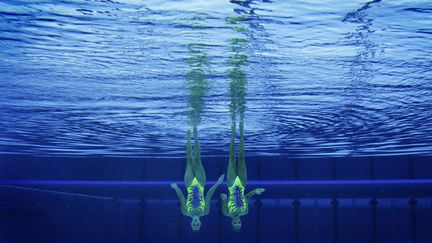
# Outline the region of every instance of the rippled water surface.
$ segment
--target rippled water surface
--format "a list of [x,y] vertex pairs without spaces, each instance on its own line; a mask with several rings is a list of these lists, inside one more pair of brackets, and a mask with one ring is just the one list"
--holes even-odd
[[[199,123],[199,134],[204,156],[227,154],[230,136],[230,106],[235,98],[245,101],[244,118],[247,156],[269,154],[297,157],[432,154],[432,3],[428,1],[259,1],[233,2],[222,0],[164,1],[112,0],[62,1],[34,0],[22,1],[2,0],[0,6],[0,153],[79,156],[86,155],[184,157],[186,130],[194,121]],[[233,94],[233,80],[243,81],[242,91]]]

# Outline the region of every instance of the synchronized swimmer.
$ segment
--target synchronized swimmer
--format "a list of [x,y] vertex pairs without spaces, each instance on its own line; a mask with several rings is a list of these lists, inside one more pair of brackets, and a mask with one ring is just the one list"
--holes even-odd
[[187,197],[186,200],[183,193],[176,183],[171,184],[171,187],[175,190],[180,201],[181,213],[192,218],[191,226],[193,231],[199,231],[201,226],[200,217],[207,215],[210,210],[210,205],[211,199],[216,189],[222,182],[225,175],[221,175],[216,183],[210,188],[205,197],[204,196],[204,192],[206,180],[205,172],[201,162],[201,157],[200,146],[198,140],[197,129],[195,126],[193,131],[194,135],[194,151],[193,153],[190,138],[190,129],[187,130],[187,165],[184,177],[184,182],[187,189]]
[[245,190],[247,178],[247,173],[244,152],[244,126],[242,121],[239,125],[240,135],[240,141],[237,166],[236,167],[235,154],[235,147],[234,143],[235,133],[235,122],[232,126],[232,131],[231,138],[229,162],[227,176],[227,184],[229,193],[229,197],[225,194],[221,194],[222,205],[222,211],[224,215],[232,218],[232,226],[234,231],[240,231],[241,227],[241,223],[240,216],[245,216],[248,212],[249,199],[255,194],[259,195],[266,190],[262,188],[258,188],[250,192],[245,195]]

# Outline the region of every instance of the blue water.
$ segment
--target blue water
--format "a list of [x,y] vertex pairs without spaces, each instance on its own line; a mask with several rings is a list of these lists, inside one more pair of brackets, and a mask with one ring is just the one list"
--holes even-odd
[[[203,156],[226,153],[229,146],[229,79],[230,59],[234,54],[230,46],[233,37],[247,39],[247,47],[242,52],[249,59],[244,68],[247,78],[245,125],[248,155],[283,155],[299,157],[431,154],[432,148],[432,68],[432,27],[431,3],[427,1],[351,1],[347,2],[255,1],[240,3],[225,1],[95,1],[39,1],[1,1],[0,6],[0,127],[0,144],[2,153],[22,154],[86,156],[91,155],[109,155],[125,157],[180,157],[184,155],[185,131],[188,125],[187,74],[191,69],[186,60],[192,56],[188,46],[196,44],[207,57],[209,64],[205,74],[210,86],[205,94],[200,128]],[[230,24],[229,18],[240,16],[242,20]]]
[[[430,243],[432,219],[432,48],[432,1],[268,1],[192,0],[188,1],[138,0],[0,0],[0,243],[115,242],[252,242],[335,243],[374,242]],[[221,173],[226,173],[232,124],[244,118],[248,190],[265,187],[267,192],[251,200],[249,215],[243,217],[243,230],[239,233],[232,232],[229,218],[222,216],[218,194],[226,192],[226,184],[221,185],[214,196],[210,215],[202,218],[202,232],[192,233],[190,219],[181,215],[177,198],[169,185],[175,181],[184,189],[182,182],[185,165],[186,130],[197,125],[204,166],[208,180],[206,191]]]

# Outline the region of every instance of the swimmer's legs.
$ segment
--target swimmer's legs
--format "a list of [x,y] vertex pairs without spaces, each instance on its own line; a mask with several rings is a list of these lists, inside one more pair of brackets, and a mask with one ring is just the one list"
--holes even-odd
[[227,183],[228,187],[231,187],[234,183],[235,179],[237,176],[237,172],[235,158],[235,135],[236,125],[235,120],[232,120],[231,129],[231,139],[230,146],[229,161],[227,175]]
[[242,184],[245,188],[247,180],[247,172],[245,160],[244,138],[244,124],[243,119],[241,116],[239,125],[240,135],[240,140],[238,158],[238,163],[237,174],[242,183]]
[[194,177],[193,164],[193,160],[192,147],[190,139],[190,129],[188,129],[187,132],[187,143],[186,148],[187,160],[187,164],[184,177],[184,181],[186,186],[187,187],[191,185]]
[[201,162],[201,151],[198,139],[197,128],[195,125],[193,129],[194,137],[194,172],[195,176],[200,183],[200,184],[205,185],[206,181],[206,178],[205,171]]

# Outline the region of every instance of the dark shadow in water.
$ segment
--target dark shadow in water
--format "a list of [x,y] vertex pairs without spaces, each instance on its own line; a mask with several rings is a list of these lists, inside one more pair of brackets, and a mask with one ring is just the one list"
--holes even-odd
[[375,4],[381,2],[381,0],[376,0],[368,2],[360,8],[352,12],[350,12],[344,17],[343,22],[349,22],[360,23],[364,22],[363,17],[366,17],[364,16],[363,16],[365,11],[373,6],[373,4]]
[[273,1],[265,0],[257,1],[255,0],[239,1],[232,0],[229,2],[237,5],[243,7],[243,9],[239,8],[235,8],[234,11],[235,13],[240,14],[244,14],[255,15],[255,10],[269,11],[264,9],[251,6],[254,5],[256,3],[262,2],[263,3],[270,3]]

